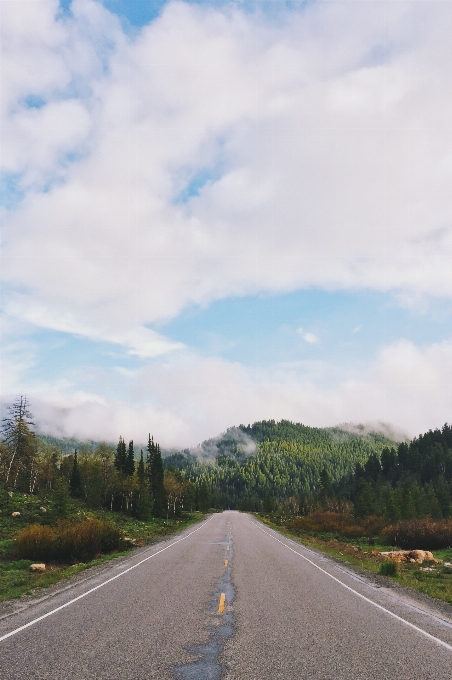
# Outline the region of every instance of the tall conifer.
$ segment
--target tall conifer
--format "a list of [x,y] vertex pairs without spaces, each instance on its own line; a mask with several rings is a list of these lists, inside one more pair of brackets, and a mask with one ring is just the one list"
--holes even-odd
[[145,464],[144,466],[143,450],[141,450],[140,459],[137,469],[137,475],[140,486],[144,485],[146,477]]
[[164,472],[160,446],[154,442],[153,438],[149,434],[148,445],[148,452],[147,456],[148,472],[153,503],[153,511],[155,516],[159,516],[164,512],[166,495],[165,496],[164,481]]
[[127,465],[127,457],[125,441],[122,438],[122,436],[120,436],[116,451],[114,464],[117,470],[122,473],[126,473],[125,472]]
[[133,439],[129,443],[128,452],[126,458],[125,457],[124,474],[127,476],[133,476],[135,469],[134,449],[133,444]]
[[70,481],[70,492],[72,496],[77,498],[82,496],[82,482],[79,468],[78,463],[77,450],[75,450],[74,455],[73,466]]

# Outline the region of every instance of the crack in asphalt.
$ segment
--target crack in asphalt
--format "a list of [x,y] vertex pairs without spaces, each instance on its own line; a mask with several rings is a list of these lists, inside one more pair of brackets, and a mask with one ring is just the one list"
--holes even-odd
[[[228,549],[225,555],[225,569],[216,587],[209,609],[209,613],[214,619],[214,624],[209,626],[209,639],[205,644],[191,645],[186,649],[197,657],[196,661],[173,668],[174,680],[220,680],[223,673],[223,668],[219,658],[224,648],[226,641],[231,638],[234,632],[234,625],[235,621],[232,607],[235,595],[231,577],[231,564],[233,557],[233,547],[232,536],[230,532],[227,539],[218,543]],[[219,602],[223,593],[225,603],[224,610],[220,613]]]

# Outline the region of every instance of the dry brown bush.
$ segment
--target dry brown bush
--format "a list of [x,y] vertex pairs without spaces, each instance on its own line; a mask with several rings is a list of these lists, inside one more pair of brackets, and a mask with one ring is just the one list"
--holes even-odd
[[303,517],[296,517],[287,527],[296,533],[309,532],[332,533],[349,538],[355,538],[365,536],[372,537],[378,535],[385,525],[384,519],[377,517],[369,517],[364,520],[360,521],[350,515],[344,513],[330,512],[316,512]]
[[51,560],[86,561],[92,560],[96,555],[110,552],[122,548],[124,541],[122,531],[110,522],[96,519],[87,519],[80,522],[59,521],[55,527],[45,526],[37,524],[31,525],[23,529],[16,537],[16,547],[19,558],[48,561]]
[[381,532],[383,540],[390,545],[398,546],[404,549],[413,549],[432,550],[452,547],[452,519],[444,520],[418,519],[402,521],[396,524],[385,527]]

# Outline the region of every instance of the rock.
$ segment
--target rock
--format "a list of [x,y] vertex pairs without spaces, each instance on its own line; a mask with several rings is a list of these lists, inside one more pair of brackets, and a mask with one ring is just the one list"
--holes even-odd
[[440,560],[436,560],[433,555],[430,551],[418,550],[402,550],[398,551],[384,552],[378,553],[382,556],[393,561],[398,562],[407,562],[421,564],[425,561],[436,563],[440,563]]
[[22,514],[18,511],[15,511],[11,513],[12,518],[13,517],[17,517],[21,515]]
[[47,509],[43,506],[42,507],[41,505],[40,510],[45,513],[46,511],[47,513]]
[[132,545],[138,545],[139,541],[136,539],[129,537],[124,537],[124,541],[129,543]]
[[43,563],[37,563],[30,565],[30,569],[33,571],[42,572],[46,571],[46,565]]
[[8,494],[11,499],[13,496],[13,492],[11,491],[9,491]]

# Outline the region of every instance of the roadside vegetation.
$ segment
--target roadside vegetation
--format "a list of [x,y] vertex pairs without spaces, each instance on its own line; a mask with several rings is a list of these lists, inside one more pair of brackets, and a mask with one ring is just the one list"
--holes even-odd
[[[382,433],[366,431],[363,427],[314,429],[295,422],[270,420],[233,428],[193,450],[163,452],[150,434],[145,449],[135,450],[133,441],[120,438],[116,447],[105,443],[65,441],[36,436],[26,397],[20,396],[9,408],[3,423],[0,444],[0,583],[7,583],[3,592],[20,594],[36,583],[43,584],[60,574],[140,545],[180,528],[211,509],[235,509],[259,513],[271,524],[338,557],[413,586],[452,603],[450,566],[452,545],[452,428],[447,424],[407,442],[396,442]],[[398,548],[431,550],[440,562],[429,565],[391,564],[380,553]],[[46,564],[45,573],[30,573],[32,561]]]
[[156,540],[182,528],[199,519],[207,508],[207,495],[202,483],[184,479],[178,470],[163,467],[160,447],[150,435],[148,445],[137,459],[132,440],[127,446],[121,436],[116,448],[104,443],[83,445],[71,453],[65,453],[55,440],[38,437],[34,432],[32,417],[26,397],[21,396],[8,408],[8,416],[3,421],[0,445],[0,600],[10,599],[56,582],[86,568]]
[[[276,498],[268,493],[263,497],[261,514],[265,522],[313,547],[323,550],[336,558],[390,578],[452,604],[452,428],[447,424],[440,430],[430,431],[408,442],[402,442],[396,447],[384,447],[380,456],[373,452],[364,463],[356,463],[352,472],[334,481],[326,468],[322,469],[315,485],[307,492],[284,498]],[[394,555],[384,555],[401,549],[432,551],[434,560],[429,562],[398,561]]]
[[[88,568],[125,555],[133,549],[147,545],[172,534],[199,520],[203,515],[197,512],[182,513],[178,516],[170,515],[168,519],[161,517],[151,517],[147,520],[140,520],[124,513],[89,509],[84,502],[78,499],[69,499],[65,520],[48,521],[47,515],[53,516],[54,504],[51,494],[33,495],[14,492],[10,495],[2,492],[0,505],[0,601],[31,594],[41,588],[47,587],[63,579],[67,579]],[[44,562],[45,571],[32,570],[31,565]],[[21,512],[13,518],[12,512]],[[107,528],[104,534],[99,528]]]
[[[388,543],[385,533],[367,532],[371,535],[357,535],[355,523],[348,525],[342,521],[338,524],[332,522],[331,513],[317,513],[316,518],[303,517],[291,518],[287,515],[255,513],[265,524],[310,547],[325,553],[338,560],[367,571],[387,577],[405,586],[410,587],[430,596],[452,604],[452,547],[432,550],[433,556],[437,562],[395,562],[380,553],[395,551],[398,546]],[[418,545],[416,541],[409,546]],[[377,521],[372,528],[378,526]],[[340,528],[345,528],[344,534]],[[327,515],[324,519],[321,514]],[[304,522],[299,520],[309,520]]]

